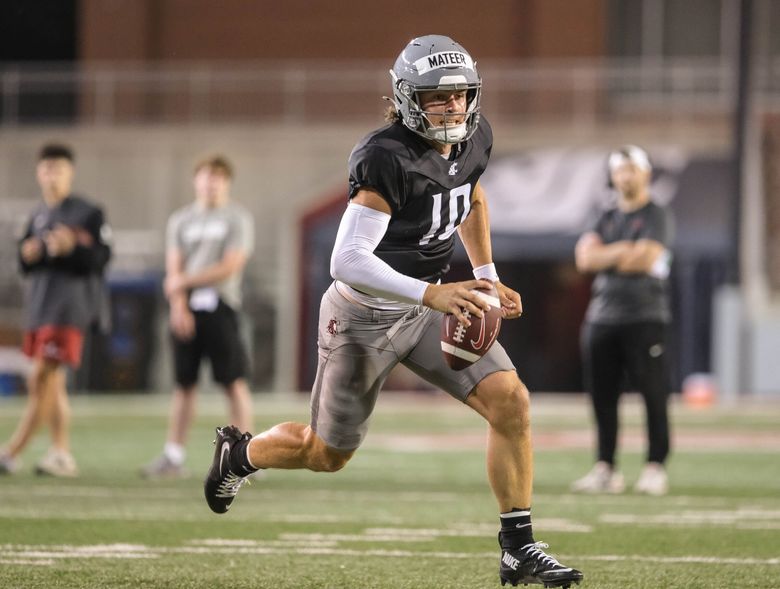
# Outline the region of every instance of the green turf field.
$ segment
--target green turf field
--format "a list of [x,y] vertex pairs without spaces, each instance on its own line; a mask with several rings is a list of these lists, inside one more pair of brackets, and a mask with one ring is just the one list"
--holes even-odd
[[[30,473],[33,462],[43,453],[47,441],[41,436],[25,454],[25,469],[18,475],[0,478],[0,588],[206,588],[210,589],[309,588],[498,588],[497,511],[485,480],[483,453],[484,424],[466,409],[443,395],[414,400],[385,393],[365,445],[345,470],[334,474],[274,471],[241,491],[228,515],[213,515],[203,501],[200,480],[210,462],[214,426],[224,421],[219,396],[205,393],[200,400],[200,416],[191,440],[188,465],[195,473],[189,480],[147,483],[137,477],[138,468],[158,453],[164,436],[166,396],[81,396],[74,398],[74,450],[83,474],[76,480],[39,479]],[[534,430],[536,449],[535,536],[550,544],[549,552],[586,573],[583,588],[780,588],[780,405],[694,411],[676,405],[673,413],[676,448],[670,467],[672,494],[658,499],[627,494],[615,497],[580,497],[567,493],[568,483],[590,468],[590,423],[583,397],[534,397]],[[641,416],[633,402],[626,403],[621,465],[630,483],[637,476],[642,448]],[[260,429],[281,420],[307,418],[306,398],[255,397]],[[21,409],[21,398],[0,398],[0,439],[8,438]]]

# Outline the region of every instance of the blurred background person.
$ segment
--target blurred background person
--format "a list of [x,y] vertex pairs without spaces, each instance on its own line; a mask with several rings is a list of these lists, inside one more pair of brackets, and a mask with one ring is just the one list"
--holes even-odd
[[669,211],[651,200],[649,189],[652,170],[647,153],[637,146],[627,145],[611,153],[608,162],[610,185],[616,189],[618,197],[616,206],[604,212],[591,230],[584,233],[577,242],[575,254],[577,268],[582,272],[596,273],[582,334],[582,349],[586,386],[591,398],[598,434],[597,461],[589,473],[572,484],[572,491],[587,493],[621,493],[625,486],[623,477],[616,468],[616,451],[618,431],[618,402],[626,376],[629,385],[640,392],[645,404],[648,444],[647,461],[633,489],[637,492],[661,496],[668,492],[668,479],[664,465],[669,452],[669,423],[667,409],[670,387],[668,365],[667,332],[671,317],[667,285],[671,259],[672,223]]
[[248,358],[240,333],[238,312],[242,302],[241,287],[244,268],[254,247],[254,222],[250,213],[229,198],[234,166],[224,157],[216,155],[197,162],[194,175],[195,201],[173,213],[169,219],[166,238],[166,272],[164,288],[170,307],[170,326],[176,384],[170,408],[167,438],[161,455],[141,470],[146,478],[179,477],[187,474],[183,467],[186,456],[185,445],[195,412],[195,394],[202,357],[209,358],[214,381],[221,385],[228,398],[231,423],[244,430],[252,428],[251,398],[247,383]]
[[0,453],[0,473],[12,473],[20,467],[19,455],[42,423],[48,425],[51,435],[51,447],[35,467],[36,473],[57,476],[77,476],[78,469],[70,450],[70,409],[66,385],[68,365],[74,368],[80,366],[85,331],[100,318],[98,313],[103,307],[102,275],[111,255],[110,230],[99,207],[72,193],[74,173],[74,152],[66,145],[48,144],[41,149],[36,174],[43,199],[33,211],[19,245],[19,260],[21,271],[28,277],[28,284],[23,352],[33,360],[32,371],[28,378],[28,394],[26,407],[14,433]]

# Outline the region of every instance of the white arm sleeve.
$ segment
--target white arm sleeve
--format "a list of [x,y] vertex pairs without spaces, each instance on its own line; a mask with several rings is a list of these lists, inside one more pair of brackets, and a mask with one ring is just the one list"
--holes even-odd
[[375,296],[416,304],[421,304],[428,283],[398,272],[373,253],[384,235],[391,219],[389,214],[355,203],[349,203],[342,217],[331,258],[330,268],[332,277],[362,292]]

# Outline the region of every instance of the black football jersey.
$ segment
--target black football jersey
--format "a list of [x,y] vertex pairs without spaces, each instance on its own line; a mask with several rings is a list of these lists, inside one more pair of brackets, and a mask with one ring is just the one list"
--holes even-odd
[[389,204],[393,213],[386,233],[374,253],[400,273],[427,281],[435,280],[447,271],[454,247],[454,231],[465,220],[471,209],[471,200],[478,180],[486,168],[492,148],[492,130],[486,119],[482,117],[476,131],[470,139],[454,147],[448,159],[443,157],[424,139],[400,123],[394,123],[370,133],[357,144],[349,158],[349,198],[354,197],[361,188],[369,188],[379,193]]
[[[648,321],[670,322],[671,316],[667,280],[640,273],[623,274],[610,268],[597,273],[592,285],[592,296],[586,315],[586,320],[593,323],[615,324]],[[650,238],[670,249],[673,238],[673,221],[670,210],[651,202],[641,208],[626,214],[617,208],[605,211],[598,220],[593,229],[606,245],[623,240],[634,241]]]

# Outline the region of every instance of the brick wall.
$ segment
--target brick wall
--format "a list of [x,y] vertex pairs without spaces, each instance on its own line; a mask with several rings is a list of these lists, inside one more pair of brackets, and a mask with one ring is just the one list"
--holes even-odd
[[362,0],[341,0],[337,2],[298,0],[275,2],[254,0],[82,0],[79,29],[81,59],[91,61],[121,60],[132,61],[163,60],[234,60],[287,59],[320,57],[324,59],[365,58],[390,58],[398,54],[406,41],[421,34],[446,34],[456,39],[478,58],[587,57],[602,55],[605,47],[606,0],[490,0],[479,3],[463,0],[452,0],[435,6],[417,1],[369,2]]

